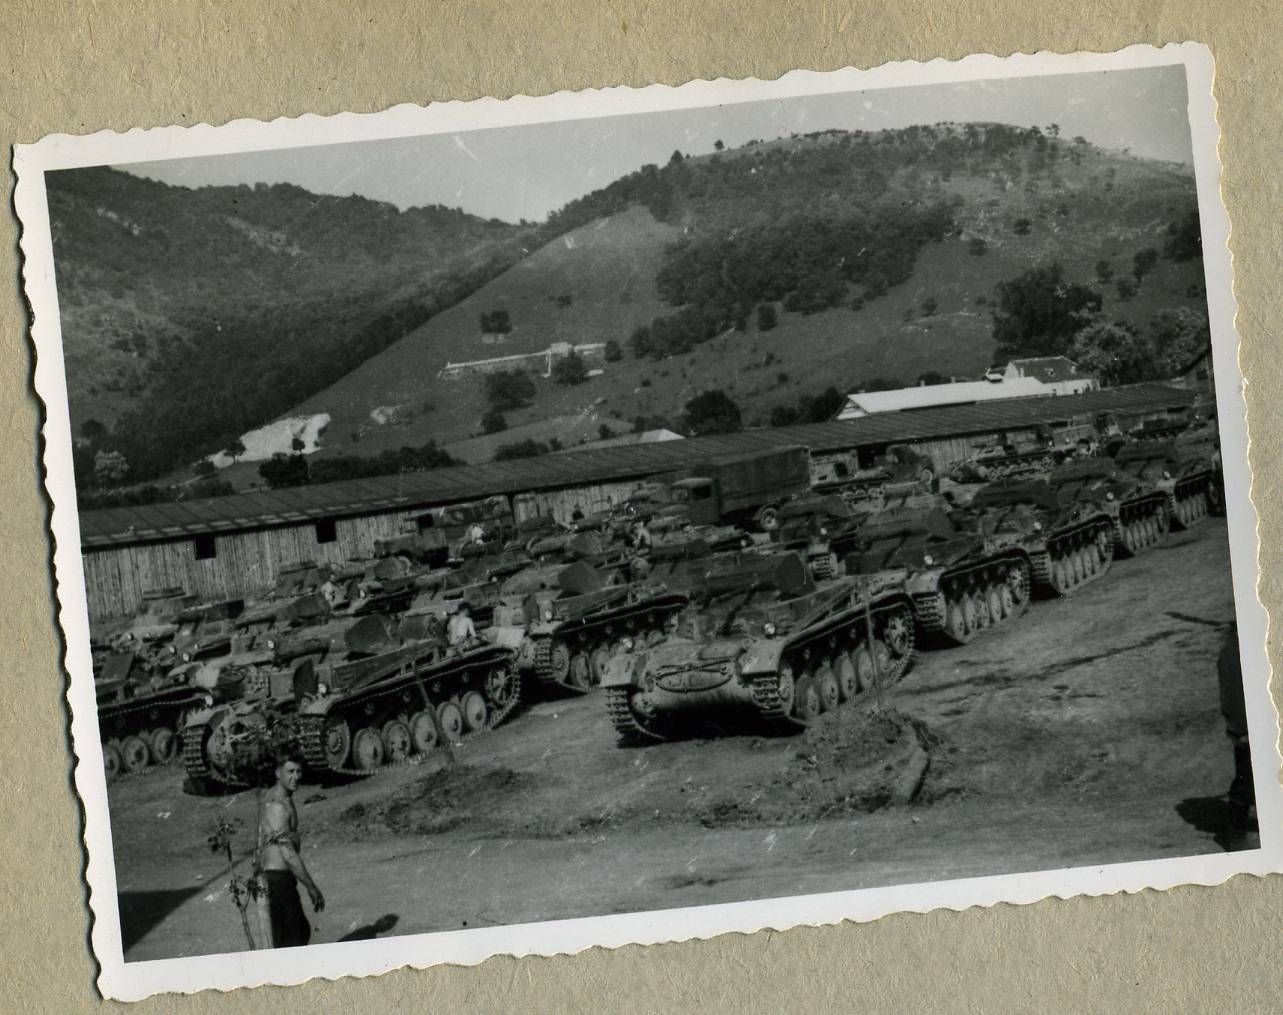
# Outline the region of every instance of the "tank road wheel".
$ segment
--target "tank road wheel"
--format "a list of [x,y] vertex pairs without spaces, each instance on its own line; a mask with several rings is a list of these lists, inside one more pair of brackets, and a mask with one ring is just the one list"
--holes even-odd
[[844,653],[837,654],[831,667],[837,683],[840,703],[853,699],[859,691],[859,686],[855,666],[850,656]]
[[436,724],[427,710],[420,710],[410,717],[409,729],[414,749],[423,754],[428,754],[436,747],[438,740]]
[[104,770],[107,782],[111,784],[118,776],[122,768],[122,760],[118,745],[114,740],[103,745],[103,754]]
[[1005,587],[1004,583],[996,583],[987,589],[987,605],[991,623],[996,624],[1001,623],[1008,615],[1002,599],[1002,591]]
[[568,667],[566,681],[568,685],[578,691],[585,693],[591,689],[592,683],[591,665],[587,653],[577,652],[570,659]]
[[164,765],[169,763],[177,756],[178,742],[175,732],[171,729],[163,726],[153,730],[148,738],[149,746],[153,762],[158,765]]
[[1016,605],[1011,586],[1008,582],[1004,582],[999,585],[997,589],[1000,605],[1000,615],[1005,620],[1011,617],[1016,611]]
[[396,718],[384,724],[381,733],[381,738],[385,756],[389,762],[394,763],[404,761],[411,754],[413,744],[409,728],[406,722]]
[[381,733],[372,727],[363,727],[354,734],[352,745],[352,760],[355,767],[362,771],[370,771],[380,766],[383,762],[385,754]]
[[1072,556],[1072,565],[1075,584],[1081,584],[1087,576],[1084,559],[1081,550],[1074,550]]
[[810,677],[804,677],[796,682],[796,689],[793,711],[795,717],[804,724],[810,724],[820,715],[822,708],[821,696],[814,680]]
[[960,643],[968,640],[969,634],[963,600],[947,600],[947,609],[945,625],[945,630],[952,639]]
[[134,773],[146,768],[150,759],[150,752],[145,742],[139,736],[131,735],[123,739],[120,746],[120,754],[123,770],[128,773]]
[[465,726],[468,732],[477,732],[486,728],[487,709],[484,697],[478,691],[470,690],[463,695],[460,701],[460,708]]
[[590,664],[593,685],[599,685],[605,676],[607,665],[612,657],[611,653],[607,648],[599,646],[590,653]]
[[464,726],[464,717],[459,705],[452,701],[443,701],[436,706],[438,718],[442,733],[451,743],[458,742],[461,738]]
[[564,684],[567,680],[571,663],[571,653],[568,646],[563,641],[553,641],[549,647],[547,667],[545,673],[540,675],[557,682]]
[[873,689],[875,677],[875,667],[874,658],[867,646],[862,646],[853,653],[853,665],[857,678],[858,689],[860,693],[866,693]]
[[322,743],[325,761],[330,770],[339,770],[346,764],[351,746],[352,737],[347,722],[340,717],[330,717],[325,721],[322,739]]
[[818,668],[813,678],[819,693],[822,710],[826,712],[835,710],[841,699],[840,690],[836,678],[828,665],[824,664]]

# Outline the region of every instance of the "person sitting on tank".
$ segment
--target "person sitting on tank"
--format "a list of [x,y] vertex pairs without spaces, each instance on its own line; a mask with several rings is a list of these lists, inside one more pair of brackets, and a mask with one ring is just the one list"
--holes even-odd
[[635,551],[640,554],[650,552],[652,545],[652,538],[645,520],[640,519],[635,523],[633,537],[633,546]]
[[331,609],[335,608],[338,603],[343,596],[342,590],[334,580],[335,575],[332,570],[327,574],[325,582],[321,585],[319,590],[324,600]]
[[462,602],[448,620],[446,629],[447,643],[452,647],[459,647],[474,641],[477,637],[468,602]]

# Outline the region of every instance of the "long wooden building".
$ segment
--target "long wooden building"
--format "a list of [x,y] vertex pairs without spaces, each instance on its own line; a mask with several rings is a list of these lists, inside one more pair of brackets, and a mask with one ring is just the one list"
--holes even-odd
[[1193,392],[1160,385],[1140,385],[1065,396],[1025,398],[873,415],[853,420],[754,430],[668,442],[565,452],[534,458],[212,498],[82,512],[79,520],[90,617],[104,619],[136,611],[145,590],[178,586],[207,599],[253,596],[272,586],[281,568],[302,561],[341,563],[374,555],[374,540],[396,534],[426,509],[500,494],[510,497],[518,520],[545,513],[567,522],[576,506],[588,513],[621,501],[647,476],[697,467],[701,462],[772,447],[805,446],[814,458],[852,454],[862,467],[870,464],[892,444],[906,443],[932,458],[941,472],[988,443],[1026,440],[1042,427],[1061,432],[1112,417],[1124,426],[1186,413],[1196,397]]

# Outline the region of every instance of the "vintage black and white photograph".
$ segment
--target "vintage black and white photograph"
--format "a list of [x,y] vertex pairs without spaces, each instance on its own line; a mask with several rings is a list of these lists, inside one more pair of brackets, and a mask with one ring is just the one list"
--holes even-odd
[[76,784],[84,802],[93,941],[110,997],[252,984],[812,923],[1191,883],[1280,868],[1277,726],[1268,691],[1225,214],[1219,199],[1211,55],[1191,44],[1108,55],[1029,56],[447,105],[356,115],[48,138],[15,157],[66,655]]

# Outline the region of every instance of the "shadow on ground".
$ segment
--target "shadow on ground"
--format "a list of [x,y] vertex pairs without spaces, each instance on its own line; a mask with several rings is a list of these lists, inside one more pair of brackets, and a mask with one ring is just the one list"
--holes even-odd
[[122,891],[118,896],[122,949],[125,953],[171,913],[192,896],[203,890],[205,886],[197,885],[189,888],[151,891]]
[[373,922],[356,928],[338,939],[341,942],[347,942],[373,939],[394,929],[399,922],[399,916],[395,914],[386,914]]

